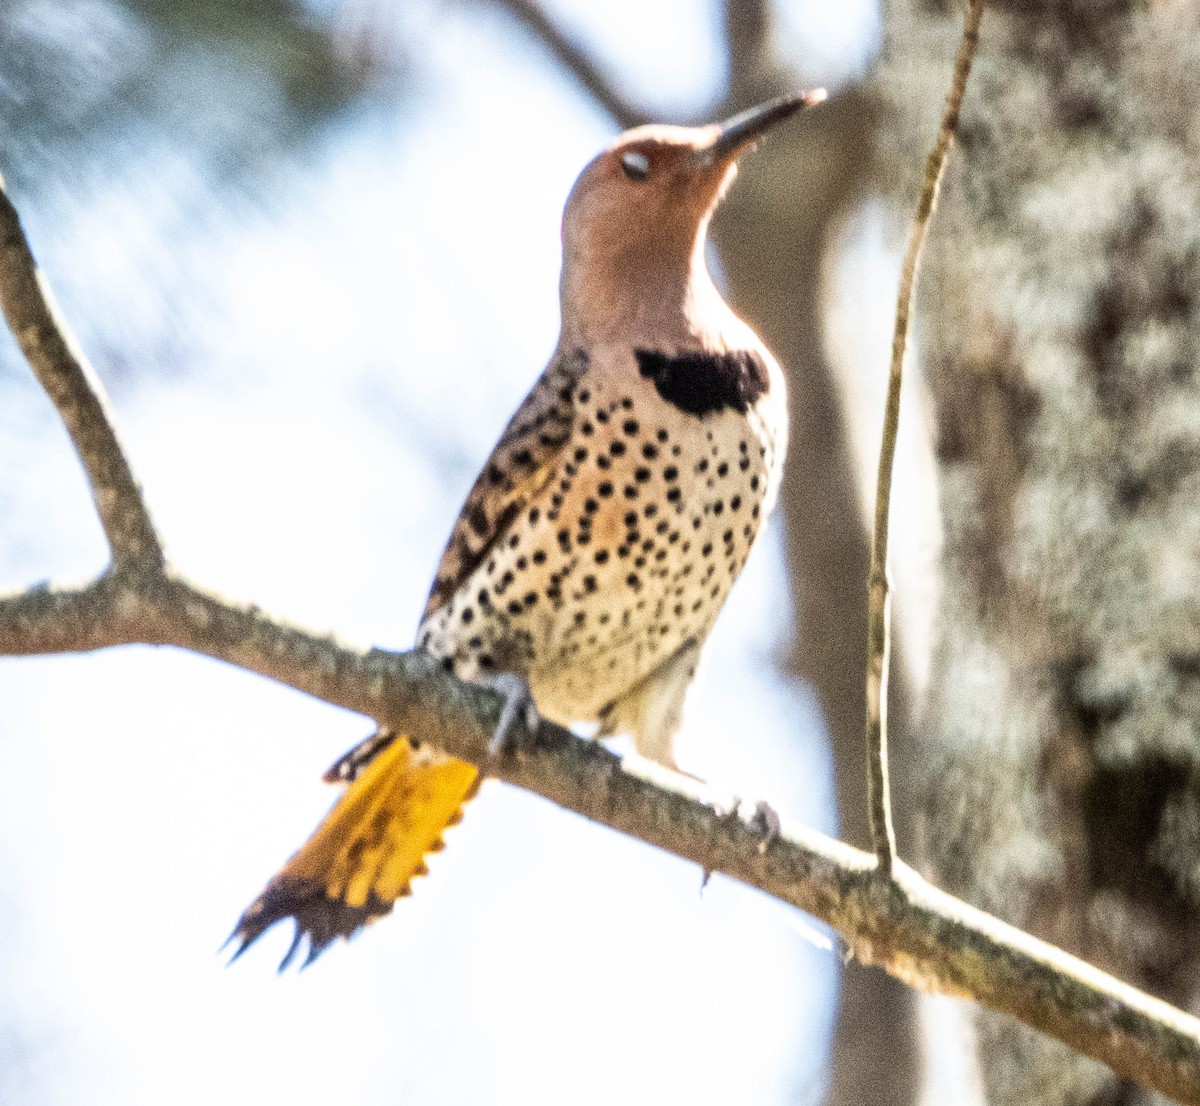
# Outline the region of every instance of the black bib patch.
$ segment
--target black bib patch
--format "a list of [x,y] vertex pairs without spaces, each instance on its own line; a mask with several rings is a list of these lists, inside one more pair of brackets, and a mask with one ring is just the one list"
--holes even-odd
[[769,390],[769,379],[766,367],[755,352],[740,350],[721,354],[691,351],[668,354],[660,351],[637,349],[635,353],[641,374],[652,381],[663,399],[685,413],[698,417],[730,409],[742,414]]

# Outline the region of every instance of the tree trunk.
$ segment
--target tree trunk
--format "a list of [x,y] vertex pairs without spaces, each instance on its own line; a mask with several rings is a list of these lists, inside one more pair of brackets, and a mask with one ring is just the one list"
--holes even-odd
[[[940,885],[1186,1009],[1200,1006],[1200,360],[1200,107],[1195,80],[1200,60],[1200,22],[1194,5],[1072,0],[1035,4],[990,2],[956,151],[933,227],[918,312],[924,378],[936,412],[940,497],[945,529],[935,650],[922,744],[927,846]],[[959,5],[917,1],[889,5],[884,90],[894,119],[882,127],[893,164],[910,167],[894,197],[902,214],[911,213],[922,154],[935,132],[961,24]],[[1011,1021],[979,1012],[974,1019],[978,1060],[992,1104],[1143,1103],[1156,1099]]]

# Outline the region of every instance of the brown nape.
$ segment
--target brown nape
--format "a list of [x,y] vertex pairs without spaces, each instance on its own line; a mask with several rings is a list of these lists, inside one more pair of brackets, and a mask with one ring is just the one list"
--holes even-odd
[[722,348],[706,333],[711,316],[724,306],[710,280],[704,262],[704,245],[709,218],[737,171],[737,160],[757,143],[770,128],[805,107],[823,101],[823,90],[786,95],[748,110],[720,124],[691,128],[654,125],[637,128],[620,136],[582,171],[569,196],[563,223],[564,252],[562,282],[563,344],[576,345],[627,338],[648,348],[681,346]]
[[[645,344],[688,344],[691,335],[686,304],[699,298],[707,302],[716,297],[703,257],[709,216],[736,172],[735,162],[698,163],[697,153],[712,137],[712,128],[647,127],[628,133],[590,163],[573,187],[564,218],[564,253],[561,292],[565,338],[592,343],[626,335]],[[629,176],[629,164],[645,170],[645,175]]]

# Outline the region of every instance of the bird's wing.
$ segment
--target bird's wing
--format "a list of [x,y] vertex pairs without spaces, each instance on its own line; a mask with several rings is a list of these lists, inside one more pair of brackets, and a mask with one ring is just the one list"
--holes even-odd
[[581,349],[560,355],[550,364],[514,414],[467,497],[442,556],[422,618],[423,623],[449,599],[504,536],[511,521],[544,488],[554,474],[556,463],[571,437],[574,422],[577,385],[588,369],[589,358]]

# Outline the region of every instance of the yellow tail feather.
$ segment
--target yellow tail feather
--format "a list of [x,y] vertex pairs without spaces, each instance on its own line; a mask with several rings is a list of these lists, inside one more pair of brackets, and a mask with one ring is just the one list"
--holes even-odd
[[241,940],[234,959],[276,922],[292,916],[296,925],[295,938],[279,969],[286,968],[297,953],[303,937],[308,936],[307,966],[337,937],[348,937],[367,923],[390,912],[396,899],[409,894],[412,878],[425,874],[424,855],[441,849],[444,829],[459,820],[462,805],[474,794],[479,782],[476,768],[405,737],[383,740],[373,737],[369,761],[357,767],[345,791],[310,838],[271,881],[241,917],[231,938]]

